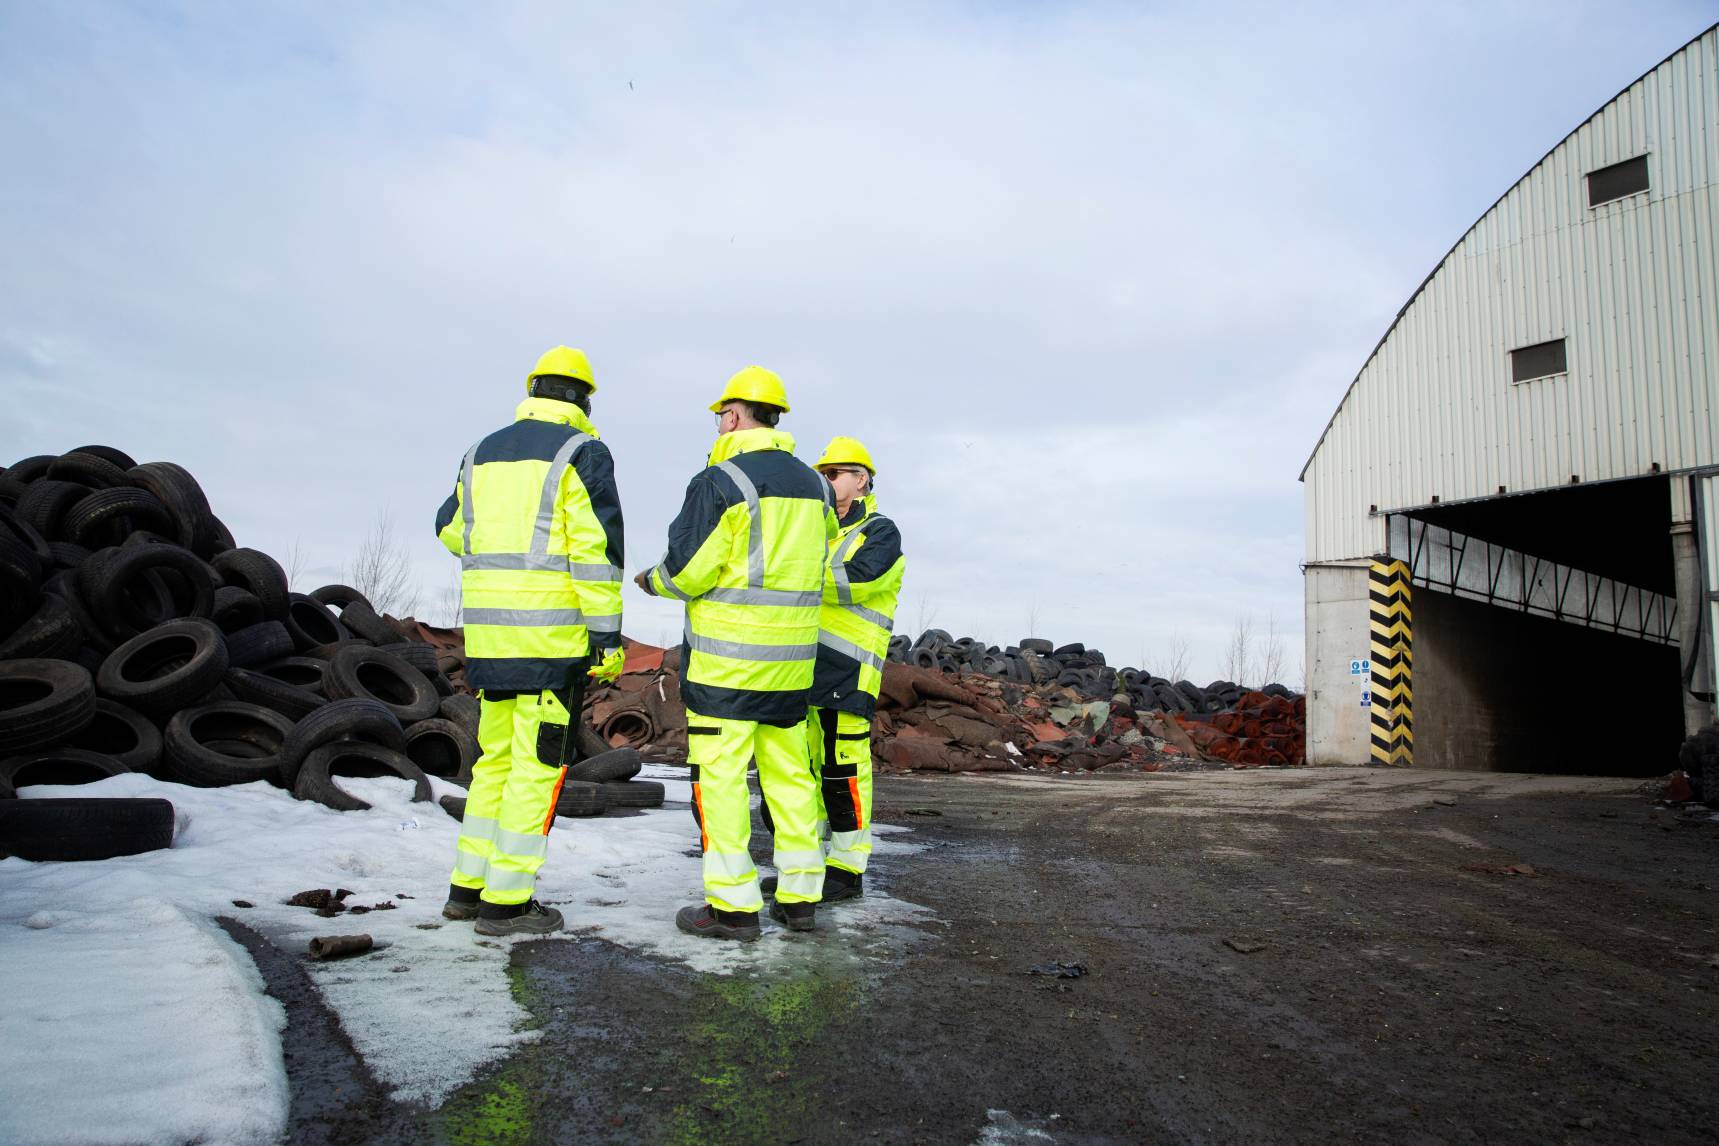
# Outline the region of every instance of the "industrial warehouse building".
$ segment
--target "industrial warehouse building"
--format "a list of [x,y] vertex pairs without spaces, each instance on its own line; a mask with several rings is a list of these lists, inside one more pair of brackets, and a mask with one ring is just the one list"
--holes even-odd
[[1710,721],[1719,508],[1719,176],[1719,24],[1630,85],[1548,153],[1462,237],[1402,309],[1345,394],[1304,469],[1307,552],[1305,567],[1309,762],[1646,775],[1670,771],[1683,736]]

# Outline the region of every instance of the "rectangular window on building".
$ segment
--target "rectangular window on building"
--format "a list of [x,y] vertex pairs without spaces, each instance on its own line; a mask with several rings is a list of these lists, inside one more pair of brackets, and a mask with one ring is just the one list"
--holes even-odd
[[1566,347],[1564,338],[1515,349],[1510,352],[1512,381],[1516,383],[1567,373]]
[[1649,190],[1647,157],[1643,155],[1593,171],[1587,175],[1589,208]]

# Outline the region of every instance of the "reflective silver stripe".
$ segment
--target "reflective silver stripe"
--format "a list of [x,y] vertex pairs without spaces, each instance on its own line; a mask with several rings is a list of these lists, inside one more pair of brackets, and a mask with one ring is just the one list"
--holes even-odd
[[692,599],[676,585],[668,573],[665,564],[659,564],[654,571],[668,595],[676,599],[684,601]]
[[569,465],[571,457],[583,445],[593,439],[583,432],[575,432],[560,448],[551,461],[542,489],[538,514],[535,524],[530,552],[541,554],[548,552],[556,496],[562,475]]
[[832,833],[829,862],[863,873],[872,850],[871,831],[869,826],[861,831]]
[[472,446],[463,459],[461,469],[462,511],[463,528],[462,533],[462,553],[470,553],[475,520],[473,502],[473,480],[474,458],[480,443]]
[[623,572],[619,567],[605,563],[570,563],[565,566],[575,580],[598,582],[621,582],[624,578]]
[[486,891],[493,893],[501,893],[523,891],[529,893],[535,886],[535,873],[531,871],[519,871],[497,867],[492,863],[485,873]]
[[456,860],[455,871],[460,875],[474,879],[485,879],[488,868],[488,858],[461,849],[456,852]]
[[750,531],[748,545],[748,587],[762,589],[764,576],[764,559],[763,526],[760,499],[754,483],[733,461],[725,461],[717,464],[736,484],[746,501],[750,519]]
[[822,871],[824,867],[824,858],[821,850],[799,851],[784,851],[778,850],[773,853],[773,861],[779,872],[798,871]]
[[540,627],[577,626],[587,624],[582,611],[578,609],[527,609],[469,608],[463,610],[462,619],[465,625],[486,625],[520,627]]
[[863,606],[850,604],[840,606],[842,610],[869,622],[887,631],[892,630],[893,621],[891,617]]
[[583,619],[583,623],[589,631],[602,633],[619,632],[621,628],[622,619],[620,615],[608,615],[596,616],[586,615]]
[[756,661],[791,661],[813,659],[816,654],[816,645],[772,645],[732,642],[703,636],[692,632],[689,626],[685,634],[688,645],[694,651],[736,659]]
[[543,859],[547,856],[548,846],[548,836],[540,833],[525,834],[504,829],[498,829],[495,841],[497,853],[512,859]]
[[462,570],[495,570],[567,572],[569,568],[565,555],[544,554],[484,553],[462,557]]
[[822,595],[819,591],[799,591],[756,588],[714,588],[703,593],[702,600],[733,604],[788,607],[817,607],[821,605]]
[[714,851],[706,851],[703,856],[702,870],[707,881],[716,876],[715,882],[731,882],[745,879],[756,874],[756,867],[750,855],[744,852],[734,853],[722,853]]
[[827,632],[820,632],[818,644],[881,670],[884,664],[884,658],[857,645]]
[[847,560],[860,542],[860,532],[867,518],[862,518],[852,529],[850,533],[840,541],[832,552],[829,565],[835,581],[838,603],[848,605],[853,602],[849,580],[845,566]]
[[461,824],[460,838],[465,840],[486,841],[493,840],[498,827],[497,821],[492,818],[467,814]]

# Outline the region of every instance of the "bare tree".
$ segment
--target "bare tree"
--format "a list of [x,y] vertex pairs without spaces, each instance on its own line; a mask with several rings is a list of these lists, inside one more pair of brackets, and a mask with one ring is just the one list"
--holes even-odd
[[1169,642],[1167,661],[1161,674],[1165,678],[1173,682],[1185,679],[1189,668],[1190,652],[1190,642],[1187,636],[1178,630],[1172,632]]
[[1252,621],[1250,613],[1238,616],[1226,649],[1224,668],[1226,680],[1242,685],[1252,673],[1253,642]]
[[307,561],[300,538],[295,537],[287,549],[284,571],[286,575],[289,588],[293,588],[299,581],[305,569]]
[[1027,612],[1027,631],[1024,635],[1029,638],[1035,638],[1039,635],[1038,630],[1040,615],[1040,607],[1036,595],[1032,600]]
[[463,595],[459,566],[452,566],[449,581],[444,586],[437,598],[437,610],[438,616],[445,619],[445,624],[450,627],[458,627],[462,624],[463,610]]
[[934,602],[929,598],[923,595],[918,599],[916,631],[911,635],[916,639],[918,635],[928,630],[936,620],[937,612]]
[[1260,653],[1260,660],[1258,672],[1258,684],[1262,686],[1269,683],[1281,683],[1280,678],[1285,668],[1286,652],[1282,636],[1277,630],[1275,622],[1275,614],[1269,614],[1268,619],[1268,627]]
[[402,617],[411,615],[417,606],[420,593],[404,548],[395,536],[391,514],[384,511],[379,513],[351,565],[342,575],[348,584],[366,596],[376,611]]

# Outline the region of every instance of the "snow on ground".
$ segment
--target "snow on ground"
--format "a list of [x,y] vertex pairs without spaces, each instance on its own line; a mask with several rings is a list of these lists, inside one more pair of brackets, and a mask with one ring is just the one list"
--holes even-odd
[[[375,806],[367,812],[336,812],[262,783],[219,789],[191,789],[135,773],[77,787],[23,788],[20,798],[158,796],[174,802],[178,821],[172,849],[84,864],[0,860],[0,963],[7,971],[7,991],[0,995],[0,1140],[8,1143],[272,1141],[285,1131],[288,1098],[278,1038],[285,1018],[242,949],[209,921],[218,914],[240,919],[289,953],[301,953],[314,936],[368,932],[380,949],[370,956],[306,967],[372,1072],[399,1100],[438,1104],[482,1068],[532,1038],[505,974],[509,947],[439,917],[459,826],[434,803],[410,803],[411,785],[392,778],[341,782]],[[816,935],[792,935],[765,920],[766,938],[755,944],[714,943],[678,933],[672,919],[678,907],[703,900],[685,770],[648,766],[643,776],[664,782],[669,802],[659,809],[556,822],[537,897],[564,910],[570,930],[724,975],[788,966],[809,942],[844,945],[858,958],[891,958],[908,924],[930,919],[923,908],[870,891],[864,900],[822,913]],[[351,888],[348,906],[394,904],[389,910],[327,918],[283,902],[297,891]],[[876,855],[882,861],[920,849],[897,839],[906,830],[877,825]],[[437,796],[462,790],[434,779]]]

